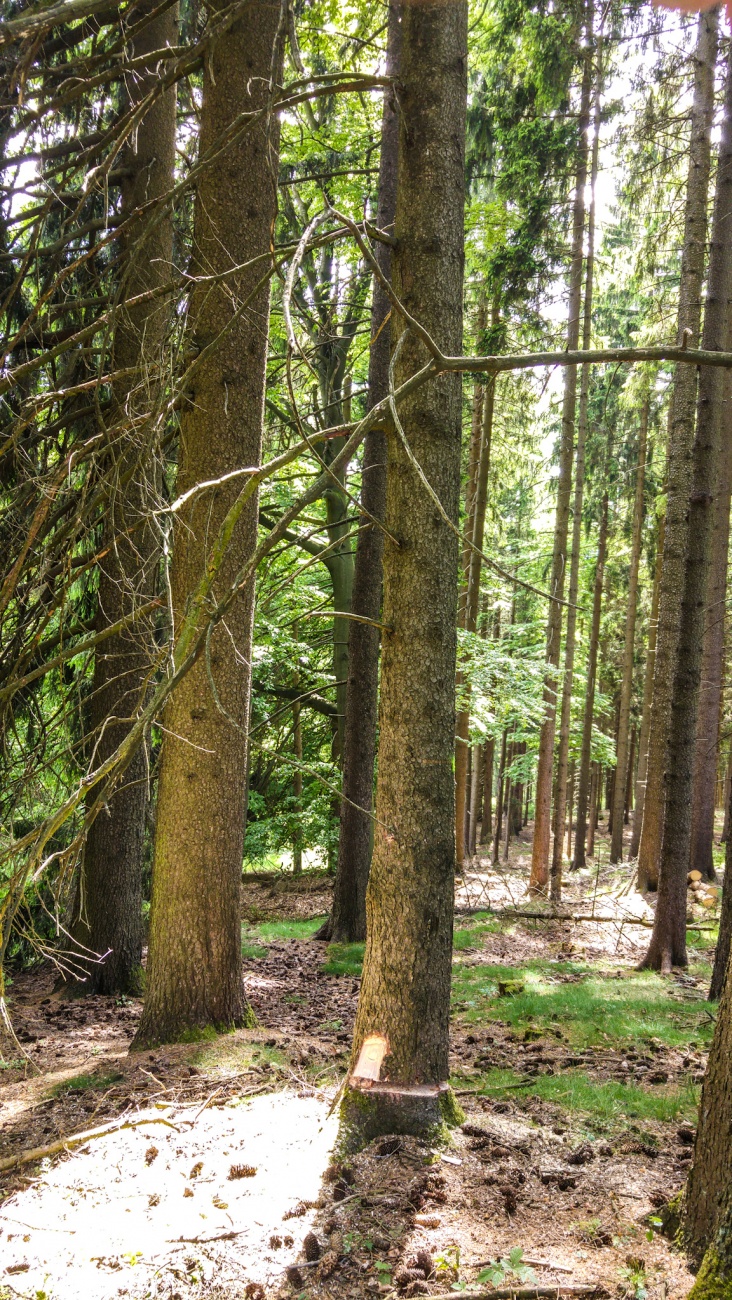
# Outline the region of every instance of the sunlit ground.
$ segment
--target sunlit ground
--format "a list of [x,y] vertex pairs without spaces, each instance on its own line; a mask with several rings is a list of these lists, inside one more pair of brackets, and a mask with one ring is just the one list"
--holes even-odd
[[90,1141],[86,1147],[54,1165],[49,1160],[33,1186],[13,1196],[0,1210],[0,1284],[12,1286],[12,1293],[44,1300],[102,1300],[115,1296],[174,1296],[178,1284],[221,1282],[236,1285],[239,1295],[250,1281],[270,1288],[296,1256],[313,1219],[312,1206],[302,1214],[302,1202],[316,1202],[336,1130],[325,1100],[282,1092],[215,1107],[166,1108],[142,1112],[133,1118],[156,1121]]

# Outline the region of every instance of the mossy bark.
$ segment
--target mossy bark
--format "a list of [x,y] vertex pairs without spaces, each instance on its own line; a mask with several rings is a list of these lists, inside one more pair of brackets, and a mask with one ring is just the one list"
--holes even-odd
[[[399,545],[384,540],[384,623],[391,628],[382,647],[379,754],[374,849],[367,896],[367,938],[362,984],[354,1036],[354,1066],[364,1040],[373,1033],[389,1041],[380,1079],[396,1091],[422,1084],[435,1096],[448,1077],[449,1017],[455,850],[453,752],[454,743],[458,540],[415,471],[409,452],[415,457],[448,518],[457,525],[460,481],[461,389],[459,377],[444,373],[400,403],[399,416],[409,451],[396,431],[388,440],[386,526]],[[448,354],[462,345],[464,154],[467,77],[467,4],[460,0],[448,6],[432,0],[406,0],[403,13],[398,190],[393,271],[395,287],[404,304]],[[425,364],[425,348],[411,332],[405,333],[396,312],[391,320],[400,345],[394,364],[396,384],[402,383]],[[412,1124],[408,1102],[388,1116],[389,1127]]]
[[[246,1021],[249,1015],[242,986],[240,893],[246,806],[253,588],[251,583],[232,605],[224,627],[216,628],[207,651],[183,679],[166,708],[156,828],[147,995],[136,1045],[172,1040],[207,1027],[225,1029]],[[269,305],[269,287],[257,288],[262,269],[246,265],[269,249],[276,210],[279,129],[275,118],[266,111],[252,124],[249,114],[268,105],[271,87],[279,78],[281,6],[277,3],[254,0],[211,48],[205,63],[200,154],[216,160],[198,179],[192,274],[202,277],[190,300],[191,344],[206,357],[193,373],[181,434],[179,492],[243,466],[257,465],[261,450]],[[178,625],[190,592],[207,567],[210,543],[240,490],[237,481],[199,493],[177,516],[172,574],[173,612]],[[258,507],[253,498],[239,519],[214,586],[215,597],[226,591],[255,548]]]
[[707,1248],[696,1280],[688,1296],[688,1300],[729,1300],[732,1295],[732,1192],[728,1192],[726,1205],[719,1222],[713,1242]]

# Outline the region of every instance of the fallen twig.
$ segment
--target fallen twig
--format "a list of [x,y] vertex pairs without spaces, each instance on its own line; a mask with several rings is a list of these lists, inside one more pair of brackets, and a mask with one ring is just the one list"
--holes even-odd
[[164,1116],[142,1118],[135,1120],[126,1119],[95,1129],[64,1137],[44,1147],[36,1148],[0,1160],[0,1173],[17,1166],[70,1150],[91,1140],[127,1129],[132,1129],[148,1124],[163,1123],[178,1133],[178,1127]]
[[[521,919],[581,923],[605,922],[620,925],[635,925],[652,929],[654,922],[649,919],[626,916],[620,916],[601,914],[576,914],[555,912],[512,910],[500,910],[484,906],[476,909],[456,909],[456,913],[467,915],[476,912],[485,912],[499,919]],[[690,923],[686,927],[688,931],[708,931],[714,929],[714,926],[705,926]]]

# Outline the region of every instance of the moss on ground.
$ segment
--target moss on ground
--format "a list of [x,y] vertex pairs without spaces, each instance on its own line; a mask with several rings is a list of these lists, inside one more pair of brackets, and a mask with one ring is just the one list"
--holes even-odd
[[[671,1047],[709,1046],[714,1023],[702,994],[687,990],[654,972],[624,971],[621,979],[611,971],[601,971],[584,963],[561,963],[561,976],[556,963],[536,961],[521,968],[491,965],[455,965],[453,972],[453,1006],[465,1024],[504,1022],[516,1029],[531,1027],[560,1033],[574,1048],[615,1044],[618,1048],[657,1041]],[[498,995],[499,981],[522,979],[525,990],[507,997]],[[576,977],[573,982],[565,980],[567,975]]]

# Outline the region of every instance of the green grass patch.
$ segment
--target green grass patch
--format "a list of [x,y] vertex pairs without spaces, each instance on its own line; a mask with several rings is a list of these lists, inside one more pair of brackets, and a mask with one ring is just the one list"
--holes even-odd
[[[641,1045],[655,1039],[670,1047],[687,1047],[691,1042],[704,1046],[711,1041],[713,1022],[698,993],[689,995],[682,988],[653,972],[626,972],[619,980],[582,964],[562,963],[562,972],[583,976],[578,982],[561,983],[557,978],[557,966],[547,962],[532,962],[522,968],[483,965],[466,967],[457,963],[453,970],[453,1002],[464,1023],[503,1021],[518,1031],[531,1027],[544,1031],[560,1030],[562,1037],[577,1048],[599,1045]],[[498,980],[523,979],[525,991],[509,996],[498,996]]]
[[453,936],[453,949],[457,952],[473,948],[480,947],[483,935],[501,933],[502,926],[499,919],[491,917],[489,913],[478,913],[464,924],[454,929]]
[[343,944],[339,943],[328,944],[326,960],[321,968],[324,973],[340,976],[348,976],[356,978],[361,977],[365,945],[364,943]]
[[[495,1069],[486,1072],[475,1086],[487,1095],[498,1098],[532,1096],[559,1105],[564,1109],[592,1121],[603,1128],[610,1128],[625,1120],[672,1122],[687,1120],[696,1122],[700,1088],[689,1083],[677,1088],[653,1089],[630,1083],[593,1081],[581,1070],[567,1070],[556,1076],[540,1076],[526,1083],[521,1083],[521,1076],[512,1070]],[[452,1082],[457,1089],[464,1085],[465,1079],[456,1079]]]
[[268,945],[274,941],[292,939],[309,940],[322,924],[324,916],[299,920],[264,921],[256,924],[242,923],[242,957],[255,959],[266,956]]
[[91,1090],[102,1090],[109,1087],[123,1079],[123,1074],[118,1071],[114,1071],[104,1074],[94,1074],[84,1073],[59,1082],[53,1085],[50,1090],[50,1095],[59,1096],[67,1094],[81,1093]]

